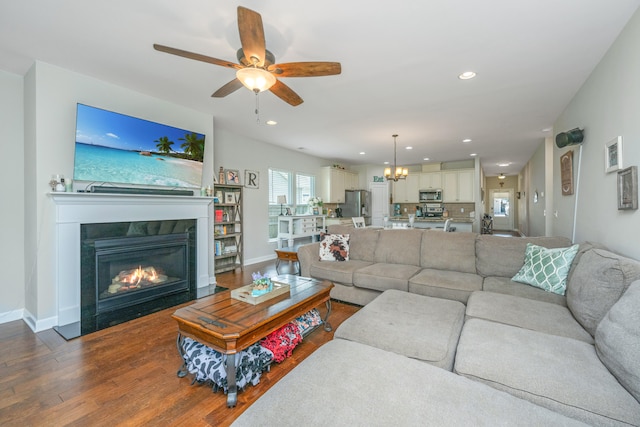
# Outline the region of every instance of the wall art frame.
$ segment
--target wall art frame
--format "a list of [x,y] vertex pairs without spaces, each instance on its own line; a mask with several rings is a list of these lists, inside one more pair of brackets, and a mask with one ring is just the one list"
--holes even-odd
[[618,136],[605,144],[605,172],[608,173],[618,170],[622,169],[623,165],[622,152],[622,137]]
[[236,202],[234,192],[225,192],[225,203],[228,204],[235,204]]
[[560,156],[561,183],[561,191],[563,196],[574,195],[573,172],[573,150],[570,150]]
[[240,178],[239,171],[234,169],[226,169],[224,172],[225,180],[225,184],[233,184],[240,185]]
[[259,189],[259,180],[260,176],[259,171],[251,170],[245,170],[244,175],[245,188],[254,189]]
[[618,171],[617,180],[618,210],[638,210],[638,177],[637,166],[632,166]]

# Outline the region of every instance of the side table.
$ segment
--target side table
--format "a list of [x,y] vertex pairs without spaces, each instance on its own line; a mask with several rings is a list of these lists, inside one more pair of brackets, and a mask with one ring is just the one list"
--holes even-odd
[[279,249],[275,249],[277,257],[276,262],[276,273],[280,274],[279,270],[280,262],[285,261],[294,263],[296,270],[295,274],[300,275],[300,270],[299,261],[298,257],[297,252],[299,245],[292,247],[287,247]]

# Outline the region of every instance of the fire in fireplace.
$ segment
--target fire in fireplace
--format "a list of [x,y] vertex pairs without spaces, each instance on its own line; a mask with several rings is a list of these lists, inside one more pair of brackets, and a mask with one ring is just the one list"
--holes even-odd
[[196,294],[195,273],[195,220],[181,221],[155,221],[137,223],[87,224],[81,226],[82,243],[81,254],[81,333],[85,334],[194,299]]

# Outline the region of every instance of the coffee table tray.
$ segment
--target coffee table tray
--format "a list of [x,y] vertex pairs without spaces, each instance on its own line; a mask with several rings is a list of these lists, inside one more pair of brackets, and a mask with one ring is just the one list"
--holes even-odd
[[231,297],[234,299],[256,305],[281,295],[285,294],[290,295],[290,285],[282,282],[273,281],[273,290],[265,294],[255,297],[251,295],[252,288],[252,284],[235,289],[231,291]]

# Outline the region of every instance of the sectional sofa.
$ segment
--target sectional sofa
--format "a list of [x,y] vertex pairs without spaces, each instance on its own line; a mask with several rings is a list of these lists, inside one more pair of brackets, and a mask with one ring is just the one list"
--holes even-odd
[[[342,261],[319,260],[322,243],[309,244],[298,249],[302,275],[334,281],[332,297],[365,306],[339,326],[332,341],[322,346],[263,395],[238,418],[234,425],[577,425],[640,425],[640,263],[588,242],[575,247],[568,239],[556,237],[516,238],[425,230],[398,230],[358,229],[335,226],[328,231],[335,236],[349,235],[348,248],[336,243]],[[523,280],[523,274],[546,272],[543,282],[563,276],[562,286],[549,291],[511,279]],[[568,258],[550,268],[546,258]]]

